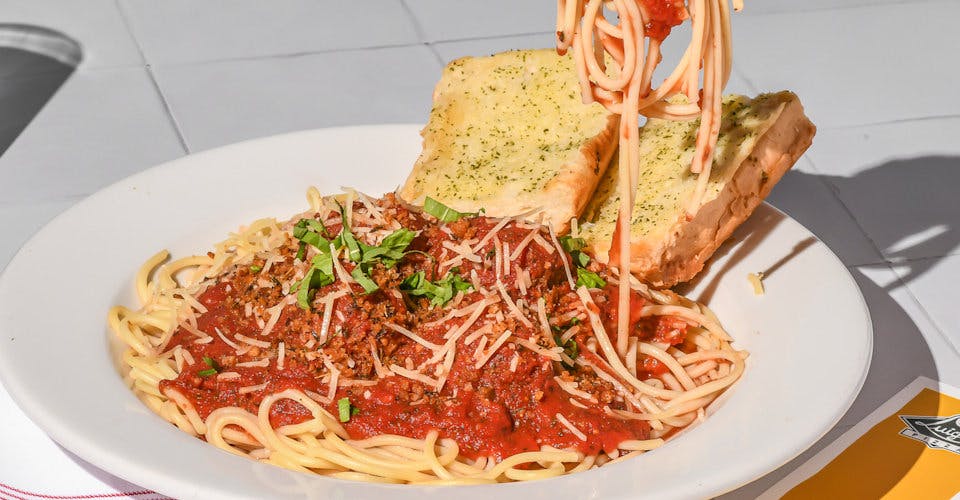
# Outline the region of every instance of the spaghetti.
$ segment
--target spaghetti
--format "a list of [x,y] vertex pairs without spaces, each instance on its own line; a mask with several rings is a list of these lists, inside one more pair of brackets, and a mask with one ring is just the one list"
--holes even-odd
[[[309,189],[310,210],[285,223],[265,218],[240,229],[205,255],[169,261],[167,251],[151,257],[134,277],[141,308],[112,307],[108,324],[129,347],[123,356],[126,382],[147,406],[177,427],[228,452],[288,468],[348,479],[401,483],[466,484],[536,479],[584,470],[649,451],[705,415],[705,408],[743,373],[745,354],[730,347],[731,340],[707,308],[668,291],[651,290],[628,275],[631,305],[626,355],[617,353],[609,334],[619,315],[613,299],[618,273],[577,254],[575,238],[554,238],[547,227],[515,219],[495,219],[464,214],[442,220],[398,203],[391,194],[377,201],[354,191],[334,199]],[[441,265],[455,255],[464,257],[455,267]],[[570,288],[571,269],[577,269],[576,290]]]
[[[584,102],[599,102],[612,112],[621,115],[620,132],[619,178],[627,181],[619,183],[620,208],[614,246],[622,269],[628,269],[630,261],[630,228],[639,170],[639,115],[678,120],[701,118],[690,171],[698,176],[696,188],[686,207],[687,217],[692,218],[700,207],[710,174],[714,149],[720,130],[722,92],[732,70],[732,48],[728,0],[688,0],[686,8],[682,0],[558,0],[557,17],[557,49],[561,54],[572,48]],[[684,54],[674,70],[658,88],[652,88],[653,73],[661,58],[660,47],[671,28],[681,23],[687,16],[691,19],[692,38]],[[626,322],[622,318],[617,330],[617,350],[623,356],[627,348]],[[620,307],[627,308],[629,288],[622,283],[618,295]],[[607,7],[620,19],[616,26],[608,22],[602,13]],[[734,10],[742,10],[742,0],[734,0]],[[607,62],[615,63],[614,68],[608,68]],[[675,96],[684,96],[682,100],[670,99]]]

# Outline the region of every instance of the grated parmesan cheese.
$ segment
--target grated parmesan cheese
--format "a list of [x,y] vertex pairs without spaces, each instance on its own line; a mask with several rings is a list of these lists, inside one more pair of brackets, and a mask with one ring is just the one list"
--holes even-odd
[[436,353],[441,349],[441,346],[434,343],[430,342],[411,331],[398,325],[391,323],[385,323],[385,326],[392,330],[405,336]]
[[[253,392],[257,392],[263,390],[267,387],[268,383],[264,383],[260,384],[251,386],[247,386],[239,388],[237,392],[240,394],[245,394]],[[306,392],[311,392],[310,390]]]
[[435,387],[439,385],[439,381],[438,380],[427,376],[414,370],[410,370],[399,366],[395,364],[392,364],[389,369],[398,375]]
[[562,414],[558,413],[556,415],[557,420],[573,434],[582,441],[586,441],[587,439],[586,435],[576,427],[565,417]]
[[473,248],[473,252],[475,253],[479,251],[483,248],[485,244],[495,237],[495,235],[512,220],[508,218],[504,218],[499,221]]
[[529,244],[539,232],[539,228],[537,227],[529,232],[527,236],[522,240],[510,255],[508,260],[512,261],[518,258],[522,252]]
[[268,348],[272,345],[270,342],[258,340],[251,338],[241,334],[235,334],[234,338],[241,342],[254,346],[262,348]]
[[511,299],[504,286],[503,283],[498,280],[496,284],[497,288],[511,313],[523,324],[529,328],[533,327],[532,321],[526,318],[515,302]]
[[240,350],[240,347],[235,343],[231,341],[222,333],[218,327],[215,327],[214,329],[216,333],[222,341],[235,350],[238,351]]
[[255,361],[250,361],[238,363],[235,365],[238,367],[267,367],[269,364],[269,359],[266,358]]
[[498,349],[503,345],[512,334],[512,331],[507,330],[493,343],[491,347],[486,353],[482,354],[475,364],[475,368],[478,369],[484,366]]

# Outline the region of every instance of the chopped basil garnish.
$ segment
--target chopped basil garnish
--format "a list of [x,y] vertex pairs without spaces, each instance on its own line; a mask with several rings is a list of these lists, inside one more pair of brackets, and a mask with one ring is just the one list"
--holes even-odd
[[424,211],[443,222],[452,222],[458,220],[463,217],[472,216],[476,216],[478,213],[470,213],[460,212],[448,207],[434,199],[428,196],[426,196],[424,204]]
[[568,253],[581,250],[585,247],[586,244],[584,238],[575,238],[568,235],[567,236],[563,236],[558,239],[559,242],[565,251],[569,252]]
[[306,243],[302,242],[300,242],[298,250],[295,259],[301,261],[305,259],[306,255]]
[[338,414],[340,422],[344,423],[349,421],[352,416],[359,414],[359,409],[351,405],[349,398],[345,397],[340,399],[337,403],[338,407]]
[[474,287],[471,283],[462,279],[459,275],[459,271],[455,268],[449,271],[445,277],[441,280],[433,282],[427,279],[424,271],[420,271],[408,277],[401,283],[400,288],[413,296],[423,296],[430,299],[430,306],[443,306],[453,298],[459,291],[466,291]]
[[302,242],[296,258],[302,260],[306,257],[306,244],[314,246],[318,251],[312,262],[312,266],[303,279],[291,288],[291,293],[296,291],[298,305],[302,308],[310,310],[312,299],[317,289],[335,282],[335,276],[333,266],[333,255],[330,249],[331,243],[336,251],[347,248],[347,259],[357,264],[351,274],[367,294],[377,291],[379,287],[370,277],[370,267],[378,262],[389,268],[393,267],[408,253],[406,249],[418,233],[405,228],[401,228],[386,236],[378,246],[367,245],[357,239],[352,232],[345,208],[341,204],[340,209],[342,223],[340,232],[332,241],[325,238],[320,234],[329,235],[325,227],[318,221],[311,219],[301,219],[294,227],[294,236]]
[[329,234],[325,226],[319,220],[303,218],[298,221],[295,225],[293,231],[294,236],[298,239],[302,239],[307,232],[312,232],[320,234],[329,238]]
[[[554,339],[558,346],[562,347],[564,354],[572,360],[576,360],[579,355],[579,349],[577,344],[572,338],[567,340],[565,343],[561,343],[561,337],[557,334]],[[568,364],[566,361],[563,361],[563,365],[568,368],[572,368],[573,366]]]
[[202,358],[205,364],[217,371],[219,371],[220,367],[216,361],[209,357],[205,356]]
[[216,361],[209,357],[205,356],[202,358],[204,363],[210,367],[210,368],[197,372],[200,377],[206,377],[219,373],[220,367]]
[[579,286],[585,286],[588,288],[603,288],[607,283],[597,274],[582,267],[577,267],[577,279],[576,284]]
[[584,238],[576,238],[568,236],[564,236],[557,239],[565,251],[570,254],[576,267],[577,275],[576,285],[581,286],[585,286],[589,288],[603,288],[607,283],[597,274],[586,269],[590,261],[590,257],[582,251],[586,244]]
[[590,260],[590,257],[585,253],[581,251],[586,245],[584,238],[575,238],[568,236],[564,236],[557,239],[565,251],[570,254],[575,265],[579,267],[586,267]]
[[351,273],[351,275],[363,288],[366,294],[368,294],[377,291],[379,288],[377,284],[370,277],[365,274],[360,266],[356,266]]
[[305,256],[305,245],[309,244],[321,250],[327,249],[330,242],[323,236],[328,234],[325,227],[320,222],[313,219],[304,219],[299,220],[294,226],[293,231],[293,236],[301,242],[300,248],[296,257],[301,261]]
[[417,232],[404,228],[400,228],[384,238],[379,246],[370,246],[360,243],[362,252],[361,263],[370,263],[377,259],[387,267],[391,268],[406,255],[406,249],[417,235]]
[[249,268],[250,272],[253,273],[259,273],[262,269],[262,267],[258,265],[251,265]]

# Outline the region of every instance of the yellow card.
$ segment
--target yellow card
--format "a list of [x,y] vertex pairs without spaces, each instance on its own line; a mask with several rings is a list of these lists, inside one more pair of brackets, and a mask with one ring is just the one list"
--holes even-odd
[[874,499],[950,499],[960,494],[960,390],[922,377],[916,380],[765,493],[761,498],[807,499],[813,498]]

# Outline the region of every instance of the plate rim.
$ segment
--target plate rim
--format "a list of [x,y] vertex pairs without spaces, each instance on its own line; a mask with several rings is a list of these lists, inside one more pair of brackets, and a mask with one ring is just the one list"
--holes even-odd
[[[261,146],[284,140],[293,140],[333,131],[361,134],[373,129],[390,133],[408,133],[414,128],[421,129],[422,124],[379,124],[310,129],[245,140],[190,154],[148,168],[103,187],[56,216],[33,235],[18,250],[0,273],[0,290],[10,273],[27,252],[35,246],[40,235],[64,218],[83,210],[114,190],[121,189],[179,164],[200,161],[250,146]],[[134,465],[127,466],[123,457],[110,457],[107,449],[85,443],[82,437],[70,432],[63,424],[61,415],[45,414],[43,402],[27,393],[27,388],[4,363],[0,363],[0,380],[14,401],[34,423],[64,447],[82,458],[112,474],[158,491],[162,490],[173,491],[169,476],[162,485],[150,477],[130,472]],[[753,481],[780,467],[802,453],[831,430],[849,409],[859,394],[867,378],[872,360],[874,337],[872,318],[862,291],[847,267],[831,249],[814,233],[782,211],[763,201],[764,209],[771,209],[788,221],[796,225],[819,242],[837,267],[843,270],[844,288],[854,291],[859,305],[858,311],[863,317],[864,355],[859,376],[842,407],[838,406],[833,413],[830,425],[821,427],[816,439],[809,440],[803,447],[784,454],[780,463],[759,465],[752,468],[748,478],[714,482],[716,494],[721,494]],[[182,492],[188,488],[196,491],[197,485],[179,478],[172,478],[174,483],[182,483],[176,489]],[[688,487],[677,489],[679,495],[697,492]],[[7,352],[4,342],[0,342],[0,362]],[[498,491],[509,491],[509,485],[497,485]],[[4,324],[3,309],[0,305],[0,327]],[[90,455],[91,450],[104,452]]]

